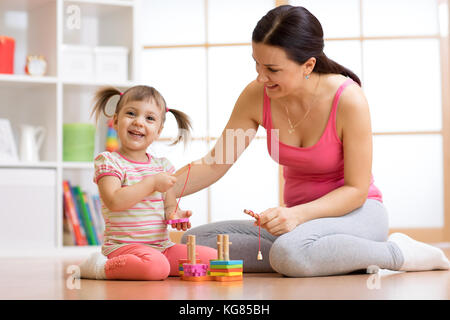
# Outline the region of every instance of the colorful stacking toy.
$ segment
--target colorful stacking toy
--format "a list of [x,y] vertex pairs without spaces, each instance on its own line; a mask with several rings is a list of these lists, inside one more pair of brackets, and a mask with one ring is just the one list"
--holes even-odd
[[229,240],[229,236],[224,234],[220,234],[217,236],[217,240],[218,260],[210,260],[210,276],[214,277],[216,281],[236,281],[242,280],[243,268],[243,260],[229,260],[229,245],[232,244]]
[[[181,277],[182,280],[193,281],[200,281],[211,280],[207,273],[208,265],[206,264],[198,263],[196,256],[195,248],[196,246],[195,235],[188,235],[187,250],[188,259],[188,263],[182,263],[183,270],[179,272],[184,274]],[[179,263],[180,265],[180,260]]]
[[208,280],[213,281],[242,281],[243,277],[243,260],[229,260],[229,246],[230,244],[228,235],[221,234],[217,236],[218,259],[210,260],[209,269],[207,264],[202,264],[200,260],[196,259],[195,246],[195,235],[188,235],[187,250],[188,259],[179,260],[179,272],[182,280],[193,281],[204,281]]

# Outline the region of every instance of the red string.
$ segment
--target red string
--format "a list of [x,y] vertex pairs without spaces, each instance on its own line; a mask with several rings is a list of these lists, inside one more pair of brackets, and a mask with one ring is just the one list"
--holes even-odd
[[186,178],[185,183],[179,198],[177,204],[176,208],[175,213],[177,212],[178,206],[182,196],[185,190],[186,185],[188,180],[191,167],[191,164],[189,164],[188,167],[188,173]]

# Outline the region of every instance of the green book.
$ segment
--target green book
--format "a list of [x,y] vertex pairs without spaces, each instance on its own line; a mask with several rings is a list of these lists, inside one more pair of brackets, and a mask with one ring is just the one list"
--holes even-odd
[[82,192],[80,187],[78,186],[74,186],[74,190],[75,192],[76,198],[79,204],[81,216],[83,220],[85,228],[86,228],[85,232],[86,232],[88,243],[90,245],[97,245],[94,228],[88,212],[87,206],[83,198]]

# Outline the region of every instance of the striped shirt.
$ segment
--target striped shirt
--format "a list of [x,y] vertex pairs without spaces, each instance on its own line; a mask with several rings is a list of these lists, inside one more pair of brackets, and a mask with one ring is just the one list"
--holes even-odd
[[[112,211],[107,208],[100,196],[102,208],[102,214],[105,222],[104,241],[102,248],[102,253],[106,256],[115,250],[127,244],[144,244],[156,249],[162,251],[175,244],[169,240],[167,226],[164,222],[165,218],[164,203],[164,193],[156,191],[143,199],[132,207],[123,211]],[[95,165],[94,182],[97,183],[100,178],[107,175],[114,176],[120,179],[122,187],[134,185],[148,176],[163,172],[174,173],[175,169],[173,165],[165,158],[157,158],[147,154],[149,160],[146,162],[136,162],[126,158],[118,152],[103,152],[95,158],[94,165]]]

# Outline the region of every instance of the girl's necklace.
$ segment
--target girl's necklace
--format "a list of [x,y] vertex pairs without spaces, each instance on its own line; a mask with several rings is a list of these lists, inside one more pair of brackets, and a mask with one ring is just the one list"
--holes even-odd
[[[284,109],[285,107],[285,109],[288,122],[290,129],[288,129],[288,133],[291,134],[294,132],[295,132],[295,128],[305,120],[309,114],[311,109],[311,107],[309,107],[303,118],[300,120],[294,125],[293,126],[292,122],[289,117],[289,113],[288,109],[285,104]],[[320,75],[319,73],[319,78],[316,85],[314,92],[314,96],[311,105],[316,101],[317,91],[318,86],[319,86],[320,79]]]

